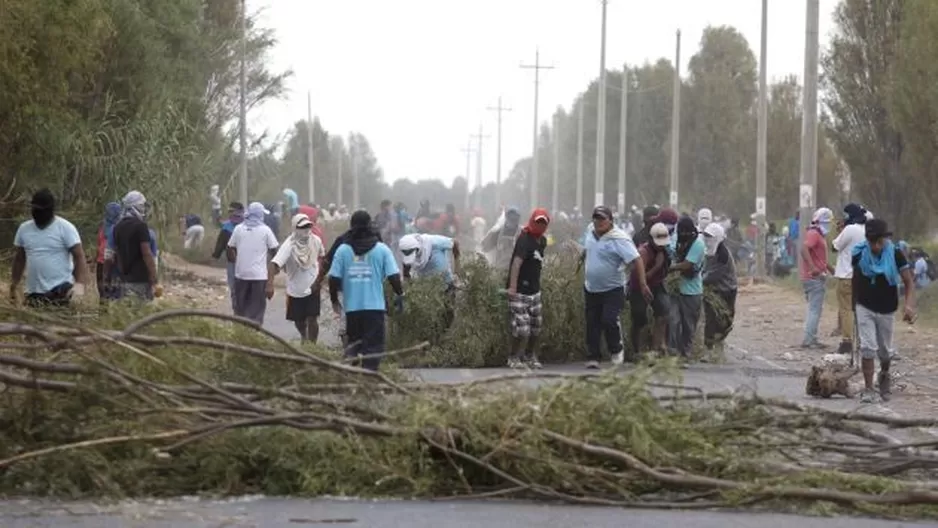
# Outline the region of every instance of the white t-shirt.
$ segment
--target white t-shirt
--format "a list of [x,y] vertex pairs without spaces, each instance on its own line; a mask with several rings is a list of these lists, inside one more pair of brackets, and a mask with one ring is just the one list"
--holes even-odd
[[319,273],[319,259],[325,256],[325,251],[321,239],[316,234],[311,234],[309,243],[314,257],[314,263],[310,268],[304,269],[299,266],[292,255],[292,237],[287,238],[278,250],[272,261],[287,274],[286,290],[287,295],[294,298],[301,298],[309,296],[312,292],[311,287]]
[[834,276],[835,278],[848,279],[852,278],[853,273],[852,258],[852,252],[855,246],[865,239],[865,226],[861,224],[852,224],[845,227],[832,243],[833,247],[838,253]]
[[473,236],[473,240],[477,243],[481,243],[486,233],[486,222],[483,217],[475,216],[471,221],[471,225]]
[[263,224],[253,227],[249,227],[242,223],[235,227],[229,240],[228,247],[235,248],[237,252],[235,264],[235,278],[243,280],[267,280],[268,276],[267,264],[269,251],[278,247],[278,241],[270,228]]

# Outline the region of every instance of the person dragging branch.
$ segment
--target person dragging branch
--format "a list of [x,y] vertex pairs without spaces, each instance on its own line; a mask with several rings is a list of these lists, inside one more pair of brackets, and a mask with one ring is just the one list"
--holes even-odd
[[[861,403],[875,403],[878,397],[887,399],[891,393],[890,364],[894,354],[893,339],[895,316],[899,303],[898,285],[904,283],[903,319],[910,324],[915,321],[914,290],[912,272],[906,257],[890,239],[892,235],[885,220],[871,219],[866,222],[865,239],[854,247],[852,253],[853,276],[852,281],[857,330],[860,345],[861,365],[865,387],[861,395]],[[879,393],[875,392],[874,383],[875,360],[879,357],[880,371],[878,377]]]

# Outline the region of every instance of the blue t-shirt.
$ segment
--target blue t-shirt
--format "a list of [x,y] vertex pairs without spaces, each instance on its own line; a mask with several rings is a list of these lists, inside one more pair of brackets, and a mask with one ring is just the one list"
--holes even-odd
[[288,210],[292,211],[299,208],[299,199],[297,193],[291,189],[285,189],[283,193],[286,199],[286,203]]
[[451,284],[453,280],[452,270],[448,256],[448,252],[451,252],[454,246],[453,239],[451,238],[439,235],[422,235],[432,240],[432,250],[428,262],[423,268],[418,271],[421,276],[441,275],[447,284]]
[[585,287],[588,292],[595,293],[610,291],[617,288],[624,288],[626,281],[626,266],[637,258],[639,254],[632,240],[621,230],[617,229],[605,234],[597,240],[591,230],[585,237]]
[[44,229],[38,228],[33,220],[22,223],[15,233],[14,246],[24,249],[27,261],[26,272],[27,276],[25,293],[44,294],[65,283],[73,284],[74,263],[70,251],[72,247],[81,244],[79,233],[73,224],[63,218],[56,216],[51,224]]
[[383,282],[386,278],[400,273],[392,251],[383,243],[379,242],[370,250],[362,255],[355,255],[349,244],[343,244],[336,250],[329,273],[330,277],[340,279],[342,283],[342,293],[344,301],[344,309],[345,313],[369,310],[386,311]]
[[[679,283],[679,294],[692,296],[703,295],[703,290],[702,271],[704,266],[705,244],[700,238],[696,238],[692,244],[686,256],[686,260],[694,264],[695,275],[691,278],[687,278],[681,273]],[[676,237],[673,237],[669,251],[673,259],[676,251]]]

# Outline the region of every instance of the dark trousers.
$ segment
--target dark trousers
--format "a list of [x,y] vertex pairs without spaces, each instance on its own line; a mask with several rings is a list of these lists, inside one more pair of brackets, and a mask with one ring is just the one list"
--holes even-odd
[[693,295],[673,294],[671,300],[671,311],[669,335],[669,347],[687,359],[693,352],[693,343],[700,314],[703,295]]
[[712,292],[719,300],[709,298],[705,296],[703,302],[705,321],[704,331],[705,345],[710,349],[716,342],[725,340],[733,328],[737,291],[716,291]]
[[609,355],[615,355],[623,350],[620,320],[620,315],[625,303],[625,293],[624,288],[615,288],[615,289],[603,292],[590,292],[585,290],[585,305],[587,360],[592,361],[601,361],[601,344],[604,335]]
[[253,320],[259,324],[263,324],[267,301],[266,294],[266,280],[244,280],[235,278],[234,283],[234,311],[235,315]]
[[346,312],[346,332],[349,345],[346,349],[345,356],[354,358],[361,357],[361,366],[367,370],[377,371],[381,361],[381,357],[367,357],[385,353],[386,340],[385,311],[371,310]]

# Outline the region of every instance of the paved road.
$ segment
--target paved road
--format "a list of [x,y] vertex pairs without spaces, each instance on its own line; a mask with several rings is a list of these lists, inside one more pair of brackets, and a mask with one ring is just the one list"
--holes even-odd
[[6,528],[66,527],[71,528],[122,528],[127,527],[166,528],[224,527],[231,528],[272,528],[328,525],[369,528],[547,528],[654,528],[684,526],[697,528],[881,528],[935,526],[935,523],[915,523],[847,518],[815,518],[788,515],[721,512],[677,512],[497,502],[435,502],[277,499],[278,498],[247,498],[219,501],[192,500],[127,502],[106,506],[93,506],[87,503],[0,502],[0,525]]

